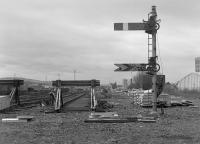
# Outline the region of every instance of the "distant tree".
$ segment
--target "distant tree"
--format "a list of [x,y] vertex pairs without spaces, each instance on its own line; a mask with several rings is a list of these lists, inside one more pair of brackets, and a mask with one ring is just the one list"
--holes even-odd
[[30,87],[27,88],[28,92],[34,91],[34,88]]
[[111,83],[111,85],[112,89],[116,89],[117,87],[117,83],[115,82],[116,83]]
[[133,83],[131,83],[128,85],[128,89],[132,89],[136,87],[135,86]]
[[179,94],[178,89],[176,85],[169,82],[168,82],[164,84],[166,85],[165,86],[163,91],[166,93],[174,95],[179,95],[178,92]]
[[108,93],[108,90],[104,88],[102,88],[102,93]]
[[133,85],[132,83],[130,87],[137,88],[135,89],[141,88],[145,90],[150,89],[151,89],[152,85],[152,76],[149,75],[143,72],[139,72],[136,74],[137,75],[133,77]]

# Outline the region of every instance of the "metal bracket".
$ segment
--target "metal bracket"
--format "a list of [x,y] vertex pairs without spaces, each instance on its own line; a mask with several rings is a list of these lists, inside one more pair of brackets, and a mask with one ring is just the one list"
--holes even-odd
[[95,95],[95,87],[91,87],[91,109],[94,110],[96,109],[97,101]]

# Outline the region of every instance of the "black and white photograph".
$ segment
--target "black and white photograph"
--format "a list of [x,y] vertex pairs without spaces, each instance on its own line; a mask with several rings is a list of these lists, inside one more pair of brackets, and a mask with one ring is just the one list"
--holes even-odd
[[0,144],[200,144],[200,34],[200,1],[195,0],[67,0],[0,0]]

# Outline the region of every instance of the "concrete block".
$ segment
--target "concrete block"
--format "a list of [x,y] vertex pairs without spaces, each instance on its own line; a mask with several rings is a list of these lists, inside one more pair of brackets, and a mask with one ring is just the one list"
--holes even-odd
[[22,120],[23,119],[14,118],[4,118],[3,117],[2,122],[26,122],[28,121],[24,119]]
[[35,117],[27,115],[21,115],[23,116],[18,116],[16,117],[20,120],[25,120],[30,121]]
[[118,114],[115,112],[92,112],[89,117],[90,118],[111,118],[118,117]]

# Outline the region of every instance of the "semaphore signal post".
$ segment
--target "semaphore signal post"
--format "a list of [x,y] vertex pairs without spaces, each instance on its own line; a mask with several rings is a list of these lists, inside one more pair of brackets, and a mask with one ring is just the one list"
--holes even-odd
[[153,112],[156,112],[157,110],[157,88],[156,84],[157,78],[157,72],[158,72],[160,68],[159,64],[157,64],[156,59],[157,61],[156,48],[156,33],[160,26],[158,23],[157,17],[156,6],[152,6],[152,10],[148,15],[148,21],[144,21],[141,23],[114,23],[114,30],[117,31],[124,31],[139,30],[143,30],[148,34],[152,35],[152,38],[147,37],[149,42],[149,39],[152,39],[152,43],[150,45],[148,42],[148,46],[151,45],[152,45],[152,57],[149,58],[147,64],[141,63],[143,64],[115,64],[118,68],[114,71],[146,71],[150,74],[153,75],[152,80],[153,99]]

